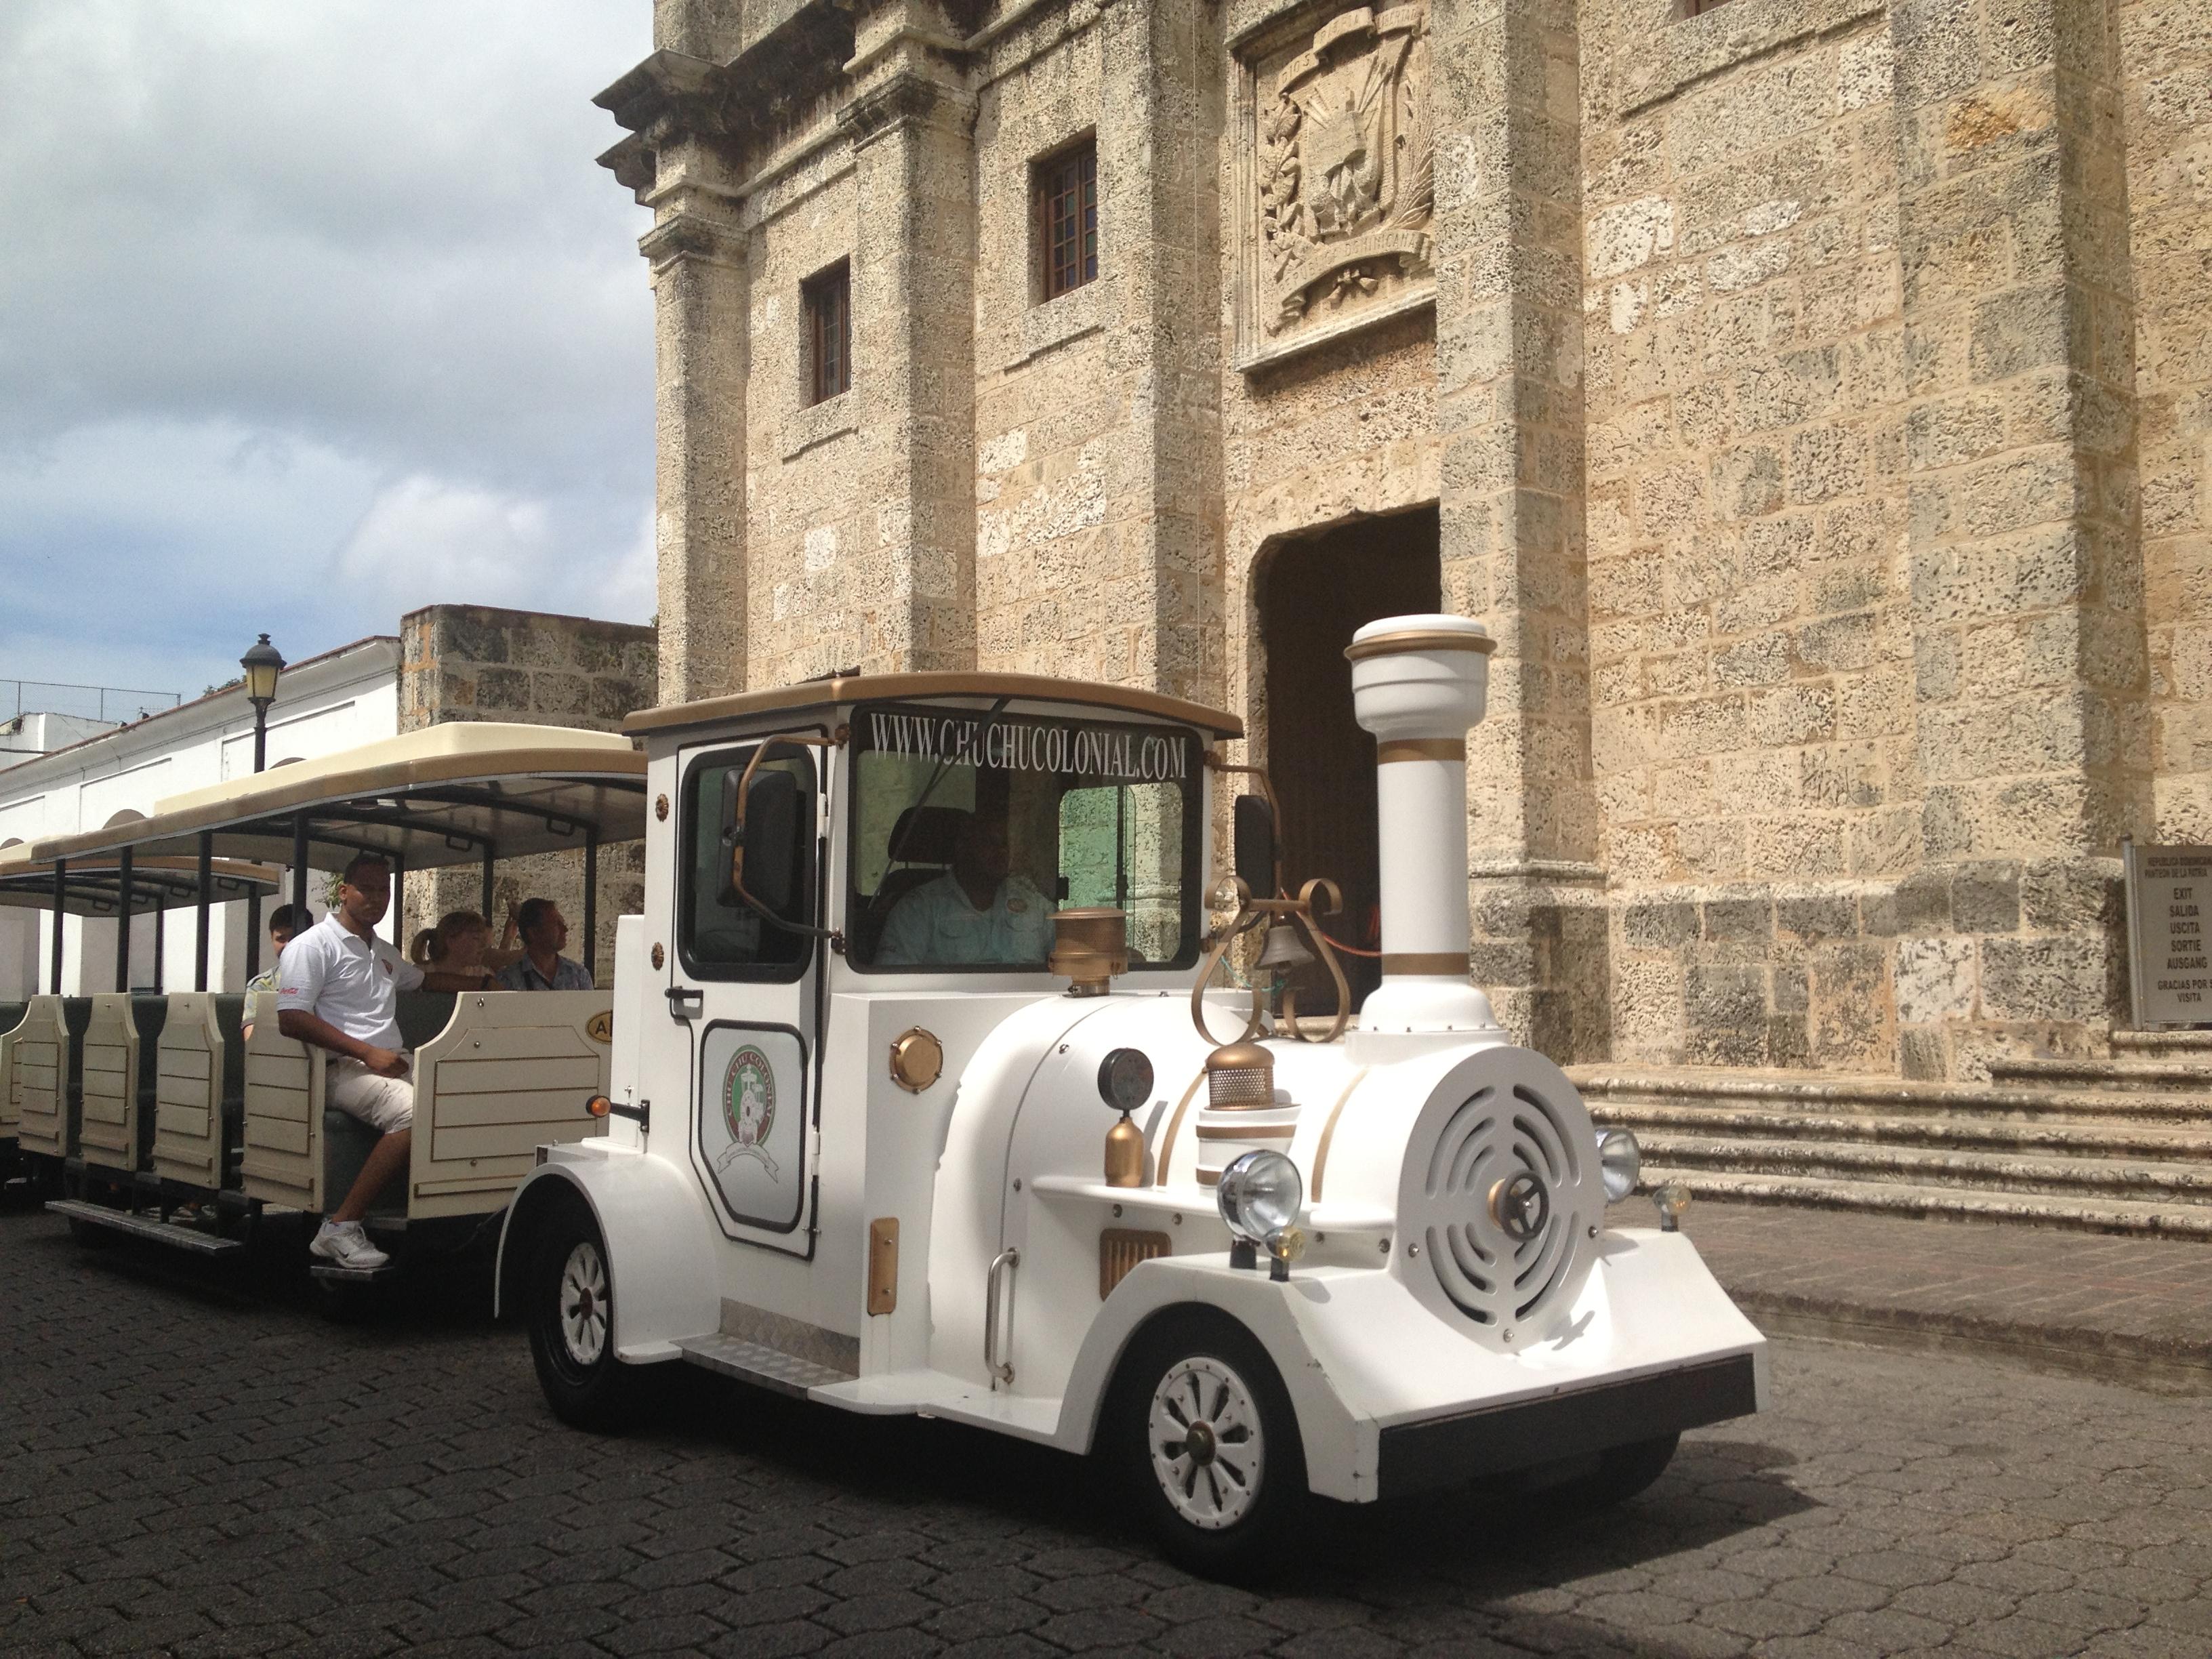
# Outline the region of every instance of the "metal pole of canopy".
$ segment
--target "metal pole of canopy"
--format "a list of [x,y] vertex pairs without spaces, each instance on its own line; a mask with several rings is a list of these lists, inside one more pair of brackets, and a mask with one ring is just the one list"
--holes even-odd
[[194,958],[194,990],[204,993],[208,986],[210,950],[210,892],[212,883],[212,833],[203,830],[198,839],[197,920]]
[[295,814],[293,821],[292,889],[292,902],[304,921],[307,896],[308,824],[306,814]]
[[595,828],[586,830],[583,890],[583,963],[587,974],[596,980],[596,935],[598,831]]
[[396,851],[391,856],[391,891],[390,930],[392,941],[395,947],[404,951],[404,903],[405,869],[403,854]]
[[156,992],[166,991],[165,966],[165,930],[166,908],[157,907],[154,912],[155,926],[154,954],[155,961],[154,980]]
[[113,989],[120,994],[130,990],[131,922],[133,887],[133,848],[127,845],[120,850],[118,862],[118,938]]
[[488,839],[484,843],[482,860],[482,911],[488,926],[494,924],[493,907],[495,901],[495,850],[493,842]]
[[262,893],[257,884],[249,891],[247,905],[245,974],[249,981],[259,974],[262,927]]
[[54,862],[52,916],[53,933],[50,955],[50,994],[60,995],[64,955],[64,927],[66,898],[66,860],[58,859]]

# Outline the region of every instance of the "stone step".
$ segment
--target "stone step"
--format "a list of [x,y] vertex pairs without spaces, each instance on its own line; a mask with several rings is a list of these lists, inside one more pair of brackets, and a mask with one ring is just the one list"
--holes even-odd
[[1681,1135],[1656,1131],[1640,1138],[1647,1165],[1718,1173],[1972,1189],[1990,1199],[2024,1194],[2200,1207],[2212,1223],[2212,1165],[2148,1160],[2040,1157],[2033,1154],[1898,1146],[1836,1140],[1775,1140],[1747,1136]]
[[2109,1120],[2087,1121],[1806,1112],[1751,1106],[1598,1101],[1591,1103],[1592,1115],[1600,1124],[1629,1128],[1642,1139],[1654,1133],[1794,1140],[1828,1140],[1965,1149],[1996,1149],[2100,1158],[2131,1158],[2172,1163],[2212,1162],[2212,1128],[2154,1127]]
[[[1647,1164],[1644,1179],[1653,1185],[1675,1180],[1708,1198],[1751,1203],[1796,1206],[1930,1218],[1993,1220],[2043,1228],[2212,1242],[2212,1206],[1988,1192],[1896,1182],[1868,1182],[1721,1171]],[[1694,1207],[1687,1224],[1694,1230]]]
[[2212,1030],[2118,1030],[2112,1032],[2111,1043],[2116,1056],[2199,1060],[2212,1066]]
[[1933,1083],[1882,1078],[1818,1073],[1759,1074],[1698,1068],[1624,1068],[1588,1066],[1569,1068],[1568,1074],[1594,1109],[1599,1103],[1692,1103],[1808,1109],[1835,1114],[1922,1115],[1990,1121],[2054,1117],[2077,1121],[2212,1126],[2212,1098],[2189,1093],[2111,1091],[1972,1083]]
[[1994,1058],[1988,1063],[1992,1083],[2113,1091],[2168,1093],[2201,1091],[2206,1110],[2212,1113],[2212,1065],[2179,1058]]

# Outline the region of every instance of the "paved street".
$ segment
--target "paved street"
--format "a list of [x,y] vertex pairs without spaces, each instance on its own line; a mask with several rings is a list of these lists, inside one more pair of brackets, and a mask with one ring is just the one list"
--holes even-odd
[[1472,1498],[1322,1518],[1289,1583],[1257,1595],[1193,1581],[1155,1559],[1115,1523],[1089,1473],[1064,1458],[937,1424],[855,1422],[690,1376],[653,1433],[599,1441],[560,1430],[543,1411],[520,1335],[453,1308],[422,1320],[335,1328],[283,1294],[231,1297],[157,1276],[122,1251],[82,1254],[51,1217],[0,1213],[0,1279],[9,1292],[0,1371],[0,1652],[171,1655],[699,1651],[727,1655],[1142,1652],[1194,1655],[1758,1655],[1820,1659],[1918,1652],[2203,1657],[2212,1651],[2212,1411],[2188,1401],[1953,1358],[1782,1342],[1771,1414],[1697,1435],[1654,1491],[1621,1512],[1572,1528],[1533,1527]]

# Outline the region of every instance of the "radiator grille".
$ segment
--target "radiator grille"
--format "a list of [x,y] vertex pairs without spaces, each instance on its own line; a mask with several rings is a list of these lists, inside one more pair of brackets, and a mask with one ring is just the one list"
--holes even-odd
[[[1583,1147],[1575,1110],[1554,1103],[1536,1088],[1517,1082],[1480,1088],[1448,1113],[1426,1154],[1413,1149],[1419,1179],[1407,1182],[1407,1212],[1401,1215],[1408,1239],[1416,1242],[1427,1274],[1449,1306],[1474,1322],[1501,1332],[1540,1311],[1568,1279],[1576,1261],[1583,1190],[1595,1149]],[[1492,1194],[1525,1172],[1540,1183],[1545,1200],[1541,1223],[1529,1237],[1516,1239],[1492,1210]]]

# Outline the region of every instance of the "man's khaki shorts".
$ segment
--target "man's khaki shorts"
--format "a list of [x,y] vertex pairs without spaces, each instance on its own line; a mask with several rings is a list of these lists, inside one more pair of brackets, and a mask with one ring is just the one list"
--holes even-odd
[[411,1127],[414,1109],[411,1054],[405,1056],[410,1066],[407,1079],[389,1079],[374,1074],[357,1060],[341,1057],[331,1060],[326,1096],[330,1103],[385,1134]]

